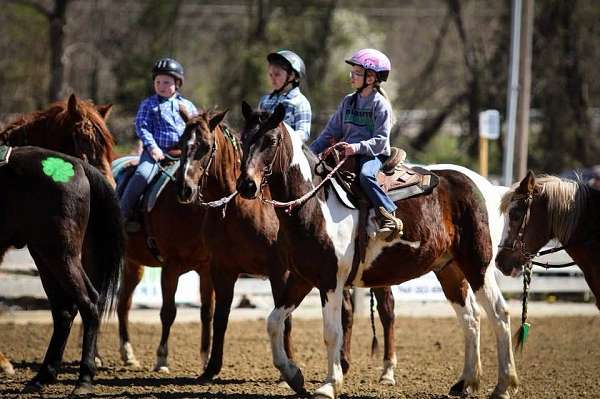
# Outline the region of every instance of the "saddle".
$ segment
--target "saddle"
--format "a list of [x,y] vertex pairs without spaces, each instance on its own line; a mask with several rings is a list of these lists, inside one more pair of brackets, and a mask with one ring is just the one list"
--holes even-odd
[[[146,236],[146,244],[150,252],[159,262],[163,263],[164,259],[160,255],[148,216],[156,204],[159,197],[163,190],[175,174],[180,164],[179,158],[181,150],[169,150],[169,156],[159,162],[160,167],[158,171],[146,188],[134,210],[135,219],[142,222],[143,230]],[[114,177],[117,183],[116,191],[119,198],[122,196],[127,184],[134,173],[139,162],[139,156],[124,156],[113,161],[111,166]]]
[[[409,167],[404,164],[406,151],[392,146],[390,155],[383,165],[377,176],[377,180],[382,189],[394,202],[419,195],[429,194],[438,184],[438,177],[430,171],[417,166]],[[351,209],[360,209],[362,203],[366,202],[370,206],[370,202],[362,190],[357,178],[358,173],[355,159],[351,158],[336,172],[335,179],[331,180],[335,194],[345,206]],[[340,160],[338,152],[332,151],[331,156],[326,159],[324,166],[325,173],[318,170],[317,174],[326,175]]]
[[[361,188],[357,177],[359,173],[355,159],[350,157],[336,173],[334,178],[330,180],[333,190],[338,198],[347,208],[359,210],[359,224],[355,241],[355,250],[350,274],[347,280],[347,284],[352,284],[360,263],[365,261],[367,248],[370,237],[368,231],[370,210],[372,206],[370,201]],[[418,167],[409,167],[403,164],[407,155],[404,150],[392,146],[390,155],[383,165],[377,176],[377,180],[380,186],[394,202],[420,195],[425,195],[429,193],[438,185],[439,179],[435,174],[428,170]],[[324,171],[317,170],[317,173],[325,175],[340,162],[338,151],[332,151],[330,156],[322,163]]]

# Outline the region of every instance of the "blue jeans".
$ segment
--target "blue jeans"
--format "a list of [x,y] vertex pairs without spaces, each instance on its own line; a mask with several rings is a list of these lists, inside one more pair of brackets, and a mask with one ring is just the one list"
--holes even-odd
[[384,207],[386,211],[391,213],[395,211],[397,207],[394,203],[381,188],[378,183],[376,177],[382,165],[382,161],[379,157],[375,157],[368,155],[357,155],[358,168],[360,168],[359,181],[362,188],[374,207]]
[[145,149],[140,157],[140,161],[135,172],[128,182],[123,194],[120,199],[120,205],[122,214],[125,220],[129,219],[132,215],[133,210],[137,202],[158,170],[156,163],[154,160]]

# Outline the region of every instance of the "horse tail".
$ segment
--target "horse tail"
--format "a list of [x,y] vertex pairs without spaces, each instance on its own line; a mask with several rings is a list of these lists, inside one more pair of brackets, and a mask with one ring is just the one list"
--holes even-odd
[[94,285],[99,294],[98,311],[100,316],[110,313],[113,309],[124,258],[125,246],[125,236],[122,218],[118,200],[114,190],[108,181],[98,170],[86,163],[82,163],[85,173],[90,185],[90,215],[86,233],[87,249],[90,255],[86,258],[91,262],[91,273],[94,278]]

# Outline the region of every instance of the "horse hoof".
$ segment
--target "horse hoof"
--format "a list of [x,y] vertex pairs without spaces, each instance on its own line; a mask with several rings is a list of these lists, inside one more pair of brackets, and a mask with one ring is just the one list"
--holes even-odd
[[207,373],[206,371],[198,377],[198,383],[203,384],[209,383],[210,382],[214,379],[215,375],[216,374],[211,373]]
[[71,397],[79,397],[91,395],[93,394],[93,388],[91,384],[92,383],[80,383],[77,387],[76,386],[70,396]]
[[5,374],[8,375],[14,375],[15,373],[15,371],[11,363],[9,362],[5,362],[1,364],[0,365],[0,371]]
[[157,365],[156,367],[155,365],[154,371],[157,372],[167,374],[171,373],[168,366],[161,366]]
[[331,383],[327,383],[319,388],[320,389],[317,389],[312,397],[314,399],[333,399],[337,398],[335,390],[332,384]]
[[379,381],[380,384],[386,386],[392,386],[396,384],[396,382],[394,378],[386,377],[382,377]]
[[287,382],[290,388],[294,390],[297,394],[304,395],[306,394],[306,391],[304,387],[304,378],[302,373],[300,369],[298,368],[296,373],[292,378],[288,380],[286,379]]
[[125,366],[131,368],[140,368],[141,366],[140,362],[136,359],[129,359],[125,362]]
[[468,393],[465,387],[465,382],[464,380],[460,380],[452,386],[449,392],[450,397],[451,396],[464,396]]
[[510,395],[508,391],[500,392],[496,388],[493,392],[490,397],[490,399],[510,399]]
[[43,386],[40,382],[36,381],[34,382],[28,382],[22,390],[21,393],[26,394],[38,393],[42,390]]

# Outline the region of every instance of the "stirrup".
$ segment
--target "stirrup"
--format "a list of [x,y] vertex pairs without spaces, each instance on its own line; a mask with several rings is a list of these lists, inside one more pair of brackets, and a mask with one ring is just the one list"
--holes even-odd
[[376,233],[376,235],[386,239],[388,242],[398,238],[402,237],[403,233],[403,222],[392,213],[389,212],[382,207],[378,207],[378,213],[380,217],[381,223]]

